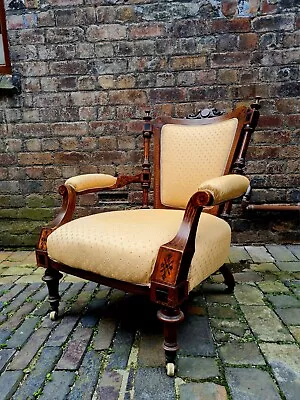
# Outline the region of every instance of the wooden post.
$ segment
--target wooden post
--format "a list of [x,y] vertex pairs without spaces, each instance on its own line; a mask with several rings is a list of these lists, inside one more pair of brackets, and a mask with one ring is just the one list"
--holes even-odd
[[143,118],[145,122],[143,131],[144,145],[144,158],[142,166],[142,177],[141,182],[143,193],[142,208],[149,208],[149,192],[151,181],[151,165],[149,160],[150,148],[150,143],[153,132],[152,131],[152,126],[150,122],[151,120],[150,112],[148,109],[144,118]]
[[[245,162],[245,158],[251,138],[252,134],[254,131],[257,125],[259,117],[259,109],[261,108],[260,101],[260,97],[256,96],[255,102],[251,104],[248,113],[249,113],[247,117],[248,121],[244,127],[242,139],[242,143],[238,154],[233,166],[232,172],[236,174],[244,175]],[[225,203],[222,212],[222,216],[226,221],[230,216],[232,205],[232,201],[230,201]]]

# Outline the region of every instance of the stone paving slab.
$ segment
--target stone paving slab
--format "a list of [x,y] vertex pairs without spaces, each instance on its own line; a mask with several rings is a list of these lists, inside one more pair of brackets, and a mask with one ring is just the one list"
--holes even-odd
[[290,249],[289,250],[286,246],[274,245],[266,245],[266,248],[271,255],[278,261],[297,261],[297,257],[292,253]]
[[295,400],[299,398],[300,388],[300,351],[299,346],[292,344],[275,344],[268,343],[260,345],[262,351],[265,356],[267,361],[271,367],[279,386],[288,400]]
[[300,376],[300,245],[268,246],[233,246],[229,257],[237,282],[234,294],[224,294],[221,275],[213,276],[191,294],[189,302],[185,308],[185,320],[179,328],[178,368],[175,379],[167,377],[164,368],[164,357],[162,349],[162,327],[156,318],[156,308],[146,300],[84,280],[65,275],[60,285],[62,297],[60,307],[61,318],[53,323],[48,315],[47,289],[41,279],[44,270],[36,267],[34,251],[1,251],[0,257],[0,400],[30,399],[55,400],[74,399],[128,400],[298,400]]

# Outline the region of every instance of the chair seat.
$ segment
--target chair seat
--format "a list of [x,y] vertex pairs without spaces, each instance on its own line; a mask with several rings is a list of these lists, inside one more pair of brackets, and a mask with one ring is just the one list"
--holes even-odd
[[[74,268],[92,272],[102,276],[141,285],[150,285],[150,280],[154,267],[159,248],[163,244],[170,241],[177,233],[185,211],[179,210],[153,209],[142,209],[101,213],[74,220],[56,229],[48,238],[48,256],[54,260]],[[189,291],[218,269],[225,261],[228,255],[231,236],[231,231],[229,225],[219,218],[202,212],[197,232],[196,247],[189,274]]]

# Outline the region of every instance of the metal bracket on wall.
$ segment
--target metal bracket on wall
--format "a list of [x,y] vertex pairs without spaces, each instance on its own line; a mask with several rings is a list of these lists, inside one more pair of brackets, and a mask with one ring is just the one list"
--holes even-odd
[[0,94],[15,94],[15,93],[19,94],[21,91],[21,80],[20,75],[15,73],[16,74],[8,75],[0,75]]
[[247,190],[242,199],[242,207],[244,211],[296,211],[300,212],[300,203],[291,204],[283,203],[265,204],[267,203],[261,204],[251,204],[250,201],[253,188],[252,188],[250,184]]

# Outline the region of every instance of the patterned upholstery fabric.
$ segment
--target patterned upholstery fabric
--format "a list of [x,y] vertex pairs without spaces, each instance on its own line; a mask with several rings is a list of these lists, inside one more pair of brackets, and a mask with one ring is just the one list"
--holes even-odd
[[116,182],[117,178],[110,175],[102,174],[82,174],[84,175],[75,176],[66,180],[65,184],[67,184],[71,186],[75,189],[76,192],[81,192],[90,189],[104,188],[113,186]]
[[213,196],[214,200],[214,204],[218,204],[225,201],[239,197],[245,193],[250,183],[249,179],[244,176],[235,174],[229,175],[231,174],[211,179],[202,183],[198,188],[198,190],[206,190],[210,191]]
[[191,195],[196,192],[199,186],[203,181],[223,175],[231,147],[235,134],[238,122],[237,117],[232,119],[213,124],[192,126],[167,124],[163,126],[161,134],[161,201],[164,205],[177,208],[185,208]]
[[[159,248],[163,244],[169,241],[176,235],[182,220],[184,211],[178,210],[154,209],[133,210],[109,212],[83,217],[65,224],[53,232],[48,239],[48,253],[50,258],[75,268],[94,272],[100,275],[107,277],[143,285],[149,285]],[[224,221],[214,216],[203,213],[200,219],[196,241],[196,248],[189,274],[189,286],[190,290],[218,269],[225,261],[228,255],[231,234],[229,225]]]

